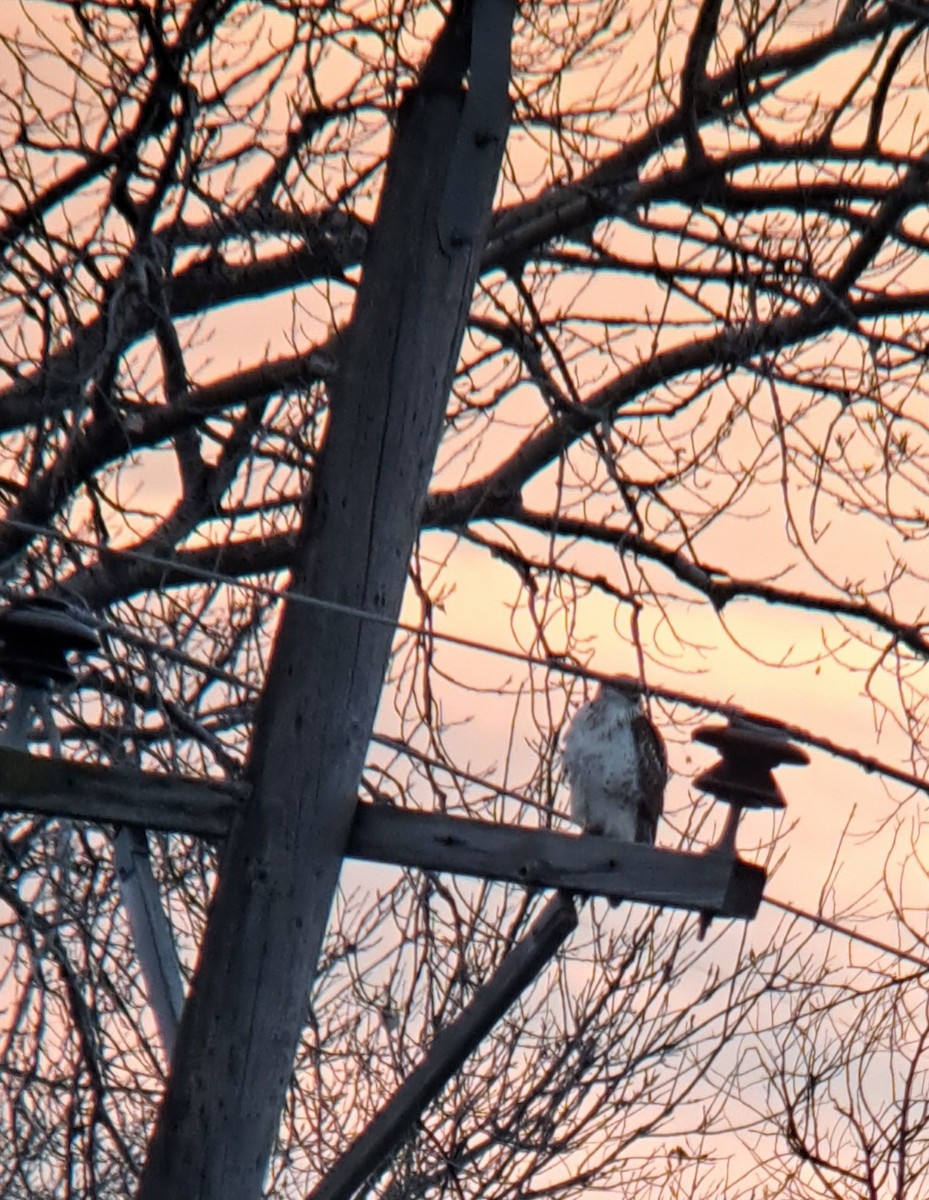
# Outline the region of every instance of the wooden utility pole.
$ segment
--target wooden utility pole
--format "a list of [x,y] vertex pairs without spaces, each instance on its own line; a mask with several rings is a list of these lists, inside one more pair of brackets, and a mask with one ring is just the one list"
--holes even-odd
[[383,624],[331,609],[284,606],[248,766],[253,792],[233,828],[223,859],[196,978],[182,1017],[170,1078],[139,1187],[142,1199],[257,1200],[266,1172],[355,808],[355,799],[414,544],[459,352],[508,130],[512,0],[458,0],[419,79],[400,107],[379,207],[331,399],[329,423],[292,570],[293,588],[386,620]]
[[[509,125],[509,51],[514,0],[455,0],[415,87],[401,104],[380,202],[330,404],[329,425],[305,511],[292,573],[293,588],[319,605],[284,605],[244,783],[228,787],[38,759],[0,747],[0,804],[139,828],[175,829],[226,841],[197,974],[181,1018],[169,1082],[140,1182],[141,1200],[256,1200],[260,1196],[343,858],[347,853],[382,861],[746,917],[758,909],[765,872],[735,859],[733,844],[709,855],[684,854],[638,845],[357,804],[357,791],[468,312]],[[452,1027],[442,1031],[424,1061],[319,1188],[319,1200],[347,1200],[519,992],[554,953],[577,919],[570,898],[559,895]],[[764,798],[768,782],[743,766],[748,734],[722,739],[730,754],[715,792],[739,809]]]

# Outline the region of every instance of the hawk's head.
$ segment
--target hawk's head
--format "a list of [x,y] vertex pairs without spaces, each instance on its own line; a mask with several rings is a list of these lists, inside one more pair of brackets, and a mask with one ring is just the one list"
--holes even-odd
[[595,700],[602,703],[609,703],[610,707],[619,715],[628,714],[629,717],[645,713],[645,704],[643,692],[637,682],[622,677],[607,683],[603,683],[598,690]]

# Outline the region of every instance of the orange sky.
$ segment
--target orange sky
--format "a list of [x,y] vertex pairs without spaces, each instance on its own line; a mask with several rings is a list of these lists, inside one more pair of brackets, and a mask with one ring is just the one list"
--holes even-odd
[[[740,704],[812,729],[825,737],[906,763],[907,741],[900,731],[885,724],[878,747],[871,704],[863,697],[870,658],[852,647],[837,659],[804,663],[820,658],[824,638],[838,639],[818,616],[754,602],[735,602],[721,618],[679,588],[680,599],[674,602],[674,630],[651,608],[643,614],[640,636],[661,662],[650,664],[651,683]],[[294,343],[324,337],[331,326],[327,298],[309,290],[295,309],[289,296],[270,297],[257,307],[242,303],[216,311],[199,324],[187,365],[192,377],[204,382],[260,360],[290,353]],[[509,648],[528,647],[531,628],[524,612],[512,622],[513,577],[506,569],[473,548],[461,546],[441,575],[453,591],[437,618],[439,630]],[[869,827],[886,804],[878,781],[848,773],[848,768],[817,760],[809,772],[786,777],[783,786],[796,794],[791,811],[801,835],[788,858],[801,868],[784,887],[803,890],[806,903],[817,888],[809,869],[820,854],[817,844],[841,825],[838,812],[857,802]],[[495,744],[512,719],[512,700],[484,696],[476,708],[471,694],[451,688],[444,702],[450,721],[468,721],[455,736],[464,762],[494,765],[511,780],[529,772],[534,756],[517,735],[512,746]],[[750,575],[779,556],[787,563],[793,553],[777,514],[766,518],[760,510],[752,520],[726,521],[706,540],[706,558]],[[617,615],[606,599],[592,594],[577,607],[577,633],[597,649],[589,665],[601,671],[635,671],[629,644],[628,610]],[[147,455],[126,470],[121,494],[156,519],[176,497],[177,478],[170,452]],[[509,427],[488,428],[479,458],[490,465],[519,437],[518,419],[540,419],[545,409],[528,389],[523,402],[511,401]],[[864,533],[877,554],[886,535],[880,528],[836,522],[816,551],[840,565],[852,549],[860,556]],[[464,650],[446,649],[441,660],[463,679],[504,681],[513,677],[514,664]],[[47,6],[32,2],[23,13],[13,4],[0,10],[0,31],[31,22],[57,45],[65,44],[59,8],[46,20]],[[630,275],[624,283],[619,311],[657,311],[664,292],[647,279]],[[616,283],[609,279],[587,286],[580,303],[584,313],[617,315]],[[530,179],[536,176],[550,148],[529,146],[524,136],[516,133],[510,168]],[[317,75],[337,96],[349,83],[355,60],[335,50]],[[250,25],[251,53],[269,53],[279,44],[273,21]],[[647,237],[623,231],[623,252],[637,251],[645,262],[654,246]],[[551,501],[551,471],[526,490],[527,503]],[[814,774],[825,790],[843,798],[826,806],[806,801]],[[572,77],[573,88],[601,96],[604,87],[590,71]],[[596,360],[587,355],[577,363],[577,386],[600,375]],[[616,576],[613,552],[589,550],[587,562]],[[647,355],[649,331],[640,325],[626,352]],[[918,607],[922,584],[899,588],[898,603]],[[811,586],[815,581],[811,571],[795,567],[790,587]],[[424,549],[444,553],[450,543],[446,535],[429,535]],[[683,779],[672,786],[673,807],[689,803]],[[821,4],[806,6],[800,23],[819,21]],[[654,34],[646,21],[629,33],[643,43]],[[763,645],[766,665],[739,649]],[[672,758],[686,759],[694,753],[688,745],[672,746]],[[861,853],[873,864],[881,851],[866,844]],[[66,82],[50,70],[47,77],[67,94]],[[548,296],[548,307],[560,304],[557,290]],[[410,597],[404,615],[413,615],[417,605]],[[699,654],[686,650],[686,643],[703,647]],[[780,661],[798,665],[773,668]],[[737,459],[738,442],[729,451]]]
[[[868,679],[874,656],[853,644],[824,658],[823,644],[839,647],[842,629],[816,614],[744,600],[733,603],[721,617],[680,587],[666,601],[674,623],[646,604],[639,633],[650,653],[649,680],[653,685],[736,703],[906,768],[911,746],[900,725],[885,720],[877,731],[869,687],[899,708],[887,682]],[[889,853],[892,873],[905,889],[925,887],[907,868],[909,843],[884,822],[906,798],[903,789],[815,751],[811,767],[778,773],[789,806],[783,821],[782,864],[770,886],[771,893],[815,911],[828,878],[841,830],[848,828],[831,902],[841,911],[872,887]],[[530,694],[529,680],[542,681],[540,671],[462,647],[439,646],[437,663],[464,686],[439,683],[443,713],[452,727],[445,740],[461,767],[475,773],[489,770],[492,782],[519,791],[535,770],[538,725],[565,717],[565,699],[558,673],[550,712]],[[435,622],[438,631],[512,650],[529,649],[533,630],[525,612],[510,609],[517,594],[513,573],[499,561],[465,543],[453,548],[448,533],[429,533],[423,540],[423,557],[440,563],[432,585],[449,589]],[[201,323],[187,366],[192,377],[202,383],[324,336],[332,324],[326,295],[307,288],[296,307],[287,295],[218,310]],[[754,517],[723,522],[701,542],[707,558],[748,577],[777,558],[797,562],[778,511],[758,504]],[[606,598],[593,594],[577,603],[575,637],[591,647],[590,666],[596,671],[635,673],[627,606],[618,612]],[[816,551],[836,572],[855,559],[877,573],[889,559],[887,532],[862,519],[846,520],[827,506],[822,518],[833,522]],[[665,726],[675,776],[667,796],[671,820],[658,831],[660,844],[675,845],[693,799],[688,780],[709,756],[689,743],[689,730]],[[177,480],[170,453],[146,455],[125,471],[124,495],[156,520],[177,498]],[[582,296],[585,315],[654,312],[659,293],[654,283],[629,275],[618,297],[615,279],[593,283]],[[492,464],[520,434],[519,422],[542,417],[543,405],[528,390],[507,408],[513,425],[489,427],[479,448],[480,460]],[[739,844],[745,856],[763,858],[778,822],[763,814],[746,818]],[[571,555],[591,572],[602,570],[623,585],[614,551],[589,548]],[[901,612],[920,613],[924,583],[914,576],[898,585],[894,596]],[[525,146],[511,157],[512,169],[533,180],[549,148]],[[578,361],[576,380],[582,389],[602,371],[604,357],[591,354]],[[404,732],[388,694],[382,703],[379,730],[393,735]],[[321,75],[337,92],[351,61],[337,54]],[[650,331],[641,325],[623,341],[624,353],[647,354]],[[526,502],[540,505],[552,497],[552,472],[526,490]],[[773,917],[763,912],[747,936],[761,948],[770,936]],[[903,823],[929,852],[929,839],[908,800]],[[789,587],[813,586],[816,578],[808,567],[794,566]],[[0,7],[0,32],[23,22],[14,5]],[[63,26],[42,20],[42,4],[29,4],[29,16],[56,37]],[[409,591],[402,619],[415,620],[419,603]],[[255,42],[263,47],[273,44],[273,27],[266,23]],[[743,932],[735,923],[724,935],[720,952]],[[814,21],[824,4],[807,4],[804,19]],[[869,933],[893,937],[890,925],[874,924]],[[728,449],[734,460],[743,452],[738,433]],[[552,649],[560,649],[558,620],[551,627]],[[571,708],[583,698],[579,683],[571,689]],[[546,302],[556,307],[564,297],[554,288]],[[642,24],[635,37],[651,37],[650,25]],[[413,799],[427,799],[414,782]],[[563,785],[557,802],[567,809]]]

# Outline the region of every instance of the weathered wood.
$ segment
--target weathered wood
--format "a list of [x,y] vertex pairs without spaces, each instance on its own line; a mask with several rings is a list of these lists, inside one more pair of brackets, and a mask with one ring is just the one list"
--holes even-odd
[[[761,900],[765,871],[725,855],[683,853],[588,836],[580,837],[550,831],[368,804],[358,804],[345,853],[353,857],[389,864],[470,875],[540,887],[565,888],[586,895],[601,895],[740,918],[753,918]],[[226,837],[236,808],[248,793],[247,785],[230,785],[227,792],[215,784],[124,769],[105,768],[32,757],[0,746],[0,809],[31,811],[98,822],[181,832],[208,838]]]
[[[401,602],[484,241],[509,122],[509,32],[513,0],[472,0],[473,38],[462,6],[455,5],[422,70],[421,83],[401,104],[351,324],[343,339],[323,449],[316,468],[292,570],[293,589],[333,604],[333,608],[284,605],[247,770],[255,788],[227,842],[195,981],[182,1015],[171,1074],[140,1181],[141,1199],[257,1200],[287,1088],[354,812],[356,794]],[[462,85],[485,31],[483,13],[502,5],[508,15],[506,52],[495,51],[496,72],[481,71],[480,87]],[[471,196],[448,210],[442,199],[448,179],[462,179]],[[480,96],[481,124],[477,137],[471,120],[475,90]],[[365,611],[377,620],[362,620],[350,610]]]
[[149,857],[147,834],[144,829],[122,826],[114,837],[114,858],[122,899],[129,918],[133,942],[142,970],[151,1007],[153,1011],[166,1058],[170,1060],[176,1040],[176,1034],[184,1002],[183,983],[176,949]]
[[478,991],[471,1002],[454,1022],[438,1032],[424,1061],[405,1080],[384,1109],[371,1122],[311,1194],[308,1200],[350,1200],[358,1188],[381,1166],[385,1158],[409,1130],[411,1123],[420,1115],[515,1000],[537,976],[577,924],[577,913],[569,896],[559,893],[549,901],[523,939],[507,954],[492,977]]
[[0,808],[95,822],[101,824],[126,825],[168,832],[183,832],[211,840],[227,836],[234,813],[251,789],[245,784],[212,783],[126,768],[107,767],[34,756],[24,751],[0,745]]
[[[123,824],[117,827],[114,842],[114,859],[123,902],[129,919],[133,941],[166,1057],[170,1058],[184,998],[183,985],[175,945],[150,862],[146,829]],[[118,799],[138,793],[141,772],[130,773],[129,780],[107,769],[76,766],[60,759],[61,741],[51,708],[48,687],[18,686],[12,717],[1,737],[6,744],[0,747],[0,786],[23,791],[39,788],[32,798],[48,803],[53,783],[66,790],[62,798],[69,804],[55,815],[64,816],[68,824],[79,815],[71,793],[75,777],[80,777],[85,793],[90,783],[93,796],[123,782],[130,786]],[[28,753],[27,742],[33,709],[40,716],[53,757],[49,759],[34,758]],[[55,650],[55,632],[63,633],[72,641],[82,635],[82,624],[59,621],[60,610],[52,608],[52,623],[56,628],[46,630]],[[49,657],[32,645],[30,662],[16,662],[17,673],[49,668]],[[49,624],[49,614],[34,602],[15,610],[46,628]],[[99,644],[95,634],[84,633],[84,641]],[[152,789],[157,793],[164,789],[155,775]],[[59,637],[58,651],[65,660]],[[24,717],[18,717],[18,709],[25,709]]]
[[738,918],[753,918],[761,902],[766,873],[762,868],[725,855],[686,853],[592,836],[572,836],[549,831],[371,805],[358,805],[348,853],[357,858],[537,886],[561,888],[587,895],[599,895]]

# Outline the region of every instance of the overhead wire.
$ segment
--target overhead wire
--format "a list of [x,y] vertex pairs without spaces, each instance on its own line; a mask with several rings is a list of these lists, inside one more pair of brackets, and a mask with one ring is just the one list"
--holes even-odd
[[[430,630],[426,634],[419,626],[348,604],[312,596],[295,589],[262,584],[210,568],[180,562],[176,559],[125,547],[111,553],[188,576],[191,582],[213,583],[244,590],[271,600],[289,602],[390,627],[397,632],[500,658],[542,671],[553,671],[584,681],[602,683],[618,677],[581,666],[558,654],[543,657],[451,633]],[[763,718],[763,723],[778,729],[791,738],[910,788],[929,794],[929,781],[893,767],[859,751],[844,747],[785,722]],[[703,709],[724,717],[754,717],[738,706],[716,702],[649,684],[647,690],[649,697],[673,704],[683,704],[692,709]],[[72,546],[99,554],[102,550],[98,543],[71,533],[6,516],[1,523],[39,537],[55,539]]]
[[762,898],[764,903],[789,915],[809,921],[818,927],[822,927],[857,942],[911,964],[923,971],[929,972],[929,960],[851,928],[821,914],[812,913],[777,898],[766,895]]
[[[271,600],[291,602],[391,627],[396,631],[418,637],[425,636],[420,627],[354,606],[311,596],[289,587],[284,588],[261,584],[227,573],[125,546],[114,552],[138,562],[185,574],[190,580],[238,588]],[[534,668],[558,671],[584,680],[601,681],[605,675],[564,660],[558,655],[545,658],[453,634],[429,630],[428,638],[461,648],[494,655]],[[766,895],[763,902],[785,913],[804,920],[915,966],[921,971],[929,971],[929,961],[828,918]],[[497,794],[526,802],[526,798],[458,769],[451,764],[432,759],[392,738],[373,734],[373,741],[420,760],[431,769],[440,770],[467,783],[477,784]],[[886,766],[866,760],[855,752],[844,750],[812,735],[783,726],[791,736],[882,773],[926,790],[927,784]],[[100,546],[88,538],[6,516],[3,523],[35,536],[52,538],[77,548],[100,553]],[[660,698],[704,708],[713,706],[660,688],[648,688],[651,694]],[[723,714],[735,710],[733,706],[719,705],[716,710]],[[255,691],[261,690],[237,678],[236,683]]]
[[[126,547],[109,553],[126,557],[134,561],[188,575],[191,582],[215,583],[238,588],[269,599],[289,602],[390,627],[399,632],[421,637],[425,636],[421,628],[391,617],[347,604],[312,596],[289,587],[283,588],[257,583],[214,569],[180,562],[176,559]],[[599,679],[598,674],[556,657],[541,658],[519,651],[447,633],[430,630],[427,636],[432,640],[440,641],[462,648],[494,655],[530,666],[557,670],[582,678]],[[6,516],[1,523],[40,537],[48,537],[78,548],[100,553],[101,547],[94,541],[75,535]]]

